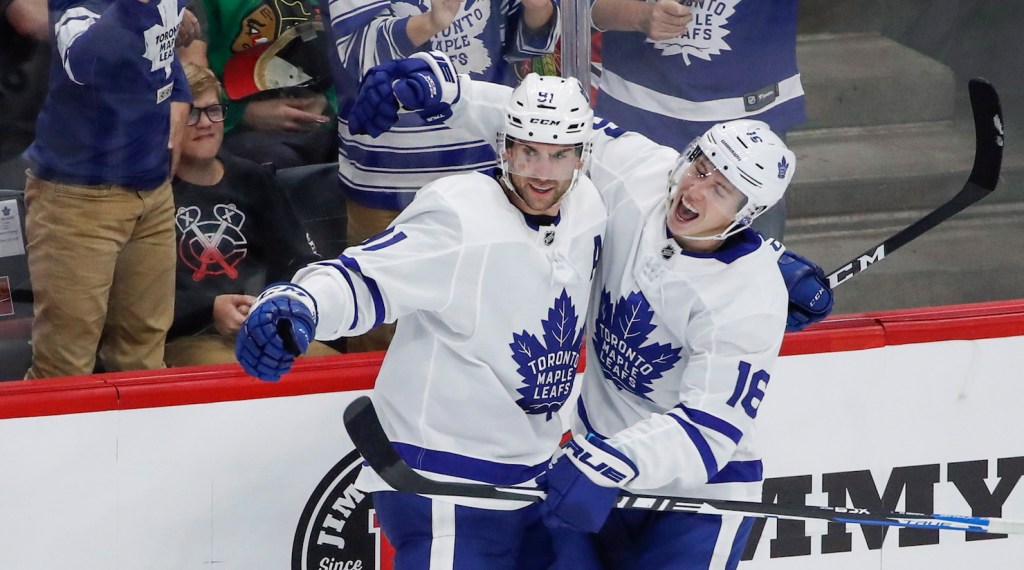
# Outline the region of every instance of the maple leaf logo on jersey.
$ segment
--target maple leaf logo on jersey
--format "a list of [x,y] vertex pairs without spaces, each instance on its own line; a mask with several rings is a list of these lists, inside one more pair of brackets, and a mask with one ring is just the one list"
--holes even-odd
[[175,53],[175,44],[181,15],[177,11],[177,0],[161,0],[158,5],[158,9],[161,20],[161,24],[155,24],[144,32],[145,50],[144,57],[152,62],[150,71],[154,72],[162,68],[165,73],[165,77],[170,77],[171,71],[171,66]]
[[[444,52],[452,61],[459,73],[484,74],[492,65],[492,57],[484,43],[490,40],[486,34],[488,23],[494,16],[504,21],[504,15],[492,15],[494,3],[475,0],[468,0],[460,8],[449,27],[436,34],[430,41],[430,49]],[[429,12],[431,4],[430,0],[399,0],[390,4],[395,17],[405,18]]]
[[690,6],[693,18],[685,31],[680,37],[654,42],[655,48],[661,50],[663,56],[681,55],[686,65],[691,65],[691,57],[695,57],[709,62],[713,56],[732,49],[724,38],[731,32],[725,28],[729,19],[736,12],[736,5],[742,0],[717,0],[713,2],[698,2],[688,1],[684,3]]
[[647,400],[652,400],[647,394],[653,389],[652,384],[679,361],[681,349],[668,344],[656,343],[645,344],[656,327],[652,322],[653,313],[647,300],[641,292],[633,292],[613,305],[609,291],[605,290],[601,296],[598,316],[593,338],[597,361],[604,375],[612,381],[618,389],[627,391]]
[[543,332],[543,343],[533,334],[525,330],[520,333],[513,333],[513,341],[509,346],[525,386],[516,391],[523,396],[515,402],[528,414],[546,414],[546,420],[550,420],[566,401],[572,388],[579,360],[579,352],[583,337],[578,315],[567,293],[564,289],[548,312],[547,319],[541,321]]

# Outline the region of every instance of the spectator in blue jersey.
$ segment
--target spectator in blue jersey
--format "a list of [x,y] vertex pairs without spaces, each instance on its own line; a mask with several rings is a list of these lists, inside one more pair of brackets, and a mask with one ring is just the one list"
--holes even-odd
[[[804,97],[796,60],[798,0],[773,1],[739,0],[728,2],[683,2],[693,15],[683,29],[674,28],[679,23],[623,31],[623,23],[635,21],[640,6],[650,12],[652,4],[633,0],[595,0],[592,5],[592,24],[602,31],[602,67],[595,113],[661,144],[680,150],[716,123],[736,119],[756,119],[766,122],[784,141],[787,131],[805,121]],[[753,225],[766,236],[783,239],[786,209],[782,200],[762,216]]]
[[50,54],[47,5],[46,0],[0,0],[0,108],[5,120],[5,126],[0,133],[0,189],[23,188],[26,165],[21,155],[34,138],[35,120],[45,95]]
[[[339,63],[333,74],[339,102],[338,146],[339,180],[347,199],[349,244],[357,244],[381,231],[411,202],[418,189],[441,176],[494,168],[496,159],[490,142],[440,124],[428,125],[416,115],[403,116],[395,128],[377,138],[351,134],[346,114],[357,94],[361,78],[372,66],[407,57],[418,51],[438,50],[448,54],[458,71],[471,77],[512,86],[518,82],[511,61],[553,52],[559,36],[557,3],[550,0],[330,0],[328,11]],[[384,325],[348,342],[349,351],[385,350],[393,334],[393,325]]]
[[224,125],[224,148],[237,156],[282,168],[331,162],[336,159],[335,132],[336,100],[331,82],[328,60],[329,46],[318,0],[279,2],[267,0],[192,0],[203,25],[203,36],[181,53],[182,60],[211,68],[222,82],[225,97],[230,103]]
[[[273,169],[222,151],[226,107],[221,102],[221,86],[211,69],[185,63],[184,69],[191,91],[193,102],[181,146],[181,158],[172,184],[176,209],[177,267],[175,297],[175,317],[169,332],[164,361],[170,366],[234,363],[235,337],[257,294],[267,283],[287,279],[300,268],[319,259],[313,244],[283,192],[275,185]],[[339,353],[321,342],[313,342],[307,354],[314,356]]]
[[185,0],[50,0],[49,9],[55,35],[48,94],[37,121],[35,139],[25,154],[30,167],[26,188],[26,225],[28,262],[34,295],[33,356],[27,379],[93,373],[98,356],[103,369],[114,371],[163,367],[165,337],[173,316],[174,282],[174,221],[170,177],[178,133],[183,130],[190,96],[175,50]]

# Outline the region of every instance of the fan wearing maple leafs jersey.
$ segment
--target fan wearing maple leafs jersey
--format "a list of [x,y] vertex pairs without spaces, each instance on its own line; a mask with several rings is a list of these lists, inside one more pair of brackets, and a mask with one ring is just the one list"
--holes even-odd
[[24,155],[31,166],[25,190],[28,263],[34,292],[33,359],[27,378],[92,374],[98,357],[106,371],[163,368],[164,341],[173,316],[175,258],[174,249],[174,207],[169,178],[172,161],[172,122],[183,130],[191,96],[175,51],[186,1],[180,0],[49,0],[53,52],[48,93],[37,120],[36,138]]
[[[582,174],[593,117],[578,81],[532,74],[507,99],[509,121],[505,122],[501,175],[469,173],[442,178],[423,187],[386,231],[348,249],[336,260],[319,262],[297,272],[291,284],[272,286],[258,298],[239,334],[238,357],[246,371],[264,380],[275,380],[292,364],[279,358],[284,348],[314,332],[318,340],[361,334],[379,323],[397,321],[396,333],[383,362],[372,396],[388,437],[406,462],[426,476],[441,480],[468,480],[504,485],[532,485],[558,446],[563,430],[558,412],[569,400],[578,367],[591,282],[598,263],[606,220],[605,206],[590,181]],[[363,469],[357,483],[363,491],[372,491],[380,524],[396,550],[396,568],[543,568],[540,549],[526,535],[544,535],[539,504],[515,502],[470,505],[390,490],[371,469]],[[281,320],[287,321],[295,333],[281,333]],[[563,103],[553,106],[544,103],[551,96]]]
[[[743,120],[717,124],[681,153],[599,119],[594,132],[589,175],[605,200],[609,215],[605,248],[595,281],[588,320],[588,365],[573,431],[577,434],[546,475],[545,521],[565,538],[560,544],[578,549],[568,558],[581,561],[595,554],[606,568],[676,568],[684,559],[690,568],[736,568],[751,523],[742,517],[612,510],[613,501],[621,490],[657,495],[758,500],[763,475],[754,435],[757,411],[767,389],[787,324],[788,292],[778,266],[782,245],[762,238],[748,225],[781,197],[793,176],[795,157],[764,122]],[[461,101],[453,105],[453,121],[483,131],[495,127],[497,105],[506,87],[462,80]]]

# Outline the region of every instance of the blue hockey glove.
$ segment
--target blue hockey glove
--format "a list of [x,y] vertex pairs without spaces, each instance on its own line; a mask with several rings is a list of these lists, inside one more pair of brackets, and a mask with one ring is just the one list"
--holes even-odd
[[635,478],[638,470],[631,460],[593,434],[587,436],[577,435],[564,446],[565,454],[558,458],[539,481],[540,486],[546,487],[547,496],[540,509],[545,525],[553,529],[562,527],[585,532],[597,532],[604,524],[620,493],[620,486]]
[[300,286],[290,283],[278,283],[270,286],[257,298],[236,337],[236,358],[248,374],[264,381],[276,381],[291,368],[297,356],[305,352],[314,336],[318,318],[315,300]]
[[459,98],[461,92],[458,77],[448,57],[440,52],[419,52],[409,58],[388,62],[371,68],[363,78],[359,92],[348,114],[349,128],[353,134],[368,134],[372,137],[376,137],[390,129],[398,120],[399,110],[416,111],[427,124],[439,123],[451,116],[451,107]]
[[348,114],[349,131],[353,134],[367,134],[372,137],[376,137],[390,129],[398,120],[398,103],[394,96],[392,85],[394,79],[393,74],[400,62],[407,60],[394,61],[371,68],[364,76],[358,93]]
[[799,255],[787,250],[782,253],[778,263],[789,293],[789,304],[786,331],[791,332],[799,331],[814,323],[822,321],[831,313],[833,306],[833,295],[823,271],[818,265]]
[[426,65],[427,69],[416,69],[397,79],[393,85],[395,97],[403,108],[417,112],[426,124],[434,124],[442,122],[452,115],[451,106],[457,102],[462,94],[458,76],[453,65],[447,55],[438,51],[416,53],[408,60],[415,60]]

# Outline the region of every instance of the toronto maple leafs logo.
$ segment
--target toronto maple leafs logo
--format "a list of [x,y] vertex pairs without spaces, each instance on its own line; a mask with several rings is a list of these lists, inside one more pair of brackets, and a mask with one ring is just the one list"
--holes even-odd
[[[492,10],[495,3],[469,0],[461,6],[451,25],[434,36],[430,42],[430,49],[444,52],[452,60],[459,73],[484,74],[492,66],[492,57],[485,45],[485,41],[490,41],[491,32],[487,29],[488,23],[492,21]],[[399,0],[391,3],[392,10],[396,17],[405,18],[428,12],[430,8],[430,0]]]
[[541,321],[543,332],[543,342],[526,330],[513,334],[513,342],[509,344],[514,361],[519,365],[517,370],[523,379],[524,386],[516,390],[522,397],[515,402],[528,414],[545,414],[548,421],[563,406],[571,391],[579,360],[579,352],[583,337],[582,327],[571,299],[564,289],[548,311],[547,319]]
[[161,23],[152,26],[144,32],[145,50],[144,57],[151,61],[151,72],[163,69],[165,73],[165,78],[169,78],[171,73],[171,65],[174,59],[175,51],[175,45],[181,14],[177,10],[177,0],[160,0],[158,7]]
[[641,292],[631,292],[626,298],[620,297],[613,306],[610,293],[606,289],[601,296],[598,316],[593,337],[593,345],[596,350],[596,358],[604,376],[612,381],[618,389],[627,391],[650,401],[648,394],[653,388],[652,384],[679,361],[681,349],[668,344],[647,342],[651,333],[657,328],[652,322],[653,313],[647,300]]
[[692,56],[709,62],[713,56],[732,49],[725,39],[730,32],[726,27],[741,0],[717,0],[713,2],[701,2],[686,0],[684,3],[690,6],[693,17],[685,32],[678,38],[654,42],[654,47],[662,52],[663,56],[681,55],[686,65],[690,65]]
[[784,179],[787,173],[790,165],[784,156],[777,165],[778,169],[778,179]]

